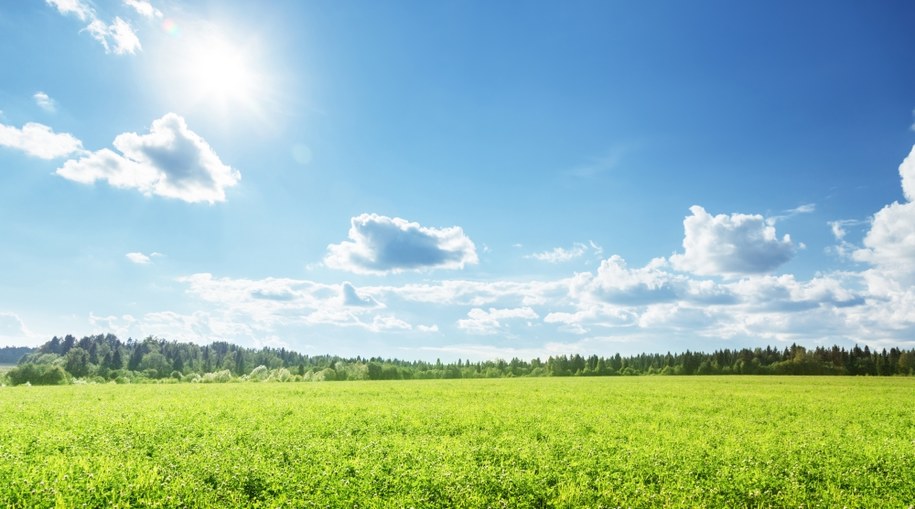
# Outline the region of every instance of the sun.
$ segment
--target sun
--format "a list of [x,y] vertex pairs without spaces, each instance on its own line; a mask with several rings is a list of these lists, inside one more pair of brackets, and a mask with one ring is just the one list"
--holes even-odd
[[243,37],[231,36],[232,31],[204,30],[190,30],[195,27],[185,27],[180,37],[167,37],[162,51],[155,60],[156,81],[159,85],[158,89],[171,108],[182,108],[186,110],[203,111],[224,119],[237,118],[240,113],[252,114],[257,118],[264,117],[264,109],[271,96],[271,82],[263,71],[265,63],[259,43],[259,39],[250,33]]
[[189,85],[199,99],[216,101],[223,104],[234,103],[249,103],[255,100],[259,90],[259,78],[255,66],[245,48],[217,36],[210,36],[189,48],[186,69]]
[[270,49],[271,43],[268,34],[247,28],[243,29],[229,22],[219,23],[183,22],[179,31],[176,22],[163,27],[163,32],[144,49],[150,57],[137,67],[140,77],[138,86],[149,90],[167,111],[179,111],[208,117],[225,126],[271,126],[283,80],[277,74],[276,52]]

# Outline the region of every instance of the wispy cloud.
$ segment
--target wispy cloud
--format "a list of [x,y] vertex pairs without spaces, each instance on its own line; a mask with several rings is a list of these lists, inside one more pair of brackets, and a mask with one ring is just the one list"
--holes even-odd
[[156,8],[147,0],[123,0],[124,5],[131,7],[138,13],[143,16],[149,18],[160,18],[164,15],[160,10]]
[[0,343],[12,346],[36,346],[48,340],[47,337],[28,327],[20,315],[14,312],[4,311],[0,311]]
[[521,308],[508,308],[504,309],[492,308],[486,310],[479,308],[473,308],[467,314],[467,318],[458,320],[457,327],[473,334],[486,335],[495,334],[505,329],[505,321],[512,320],[535,320],[540,317],[531,307],[523,307]]
[[816,211],[816,206],[813,202],[808,204],[804,204],[794,208],[786,210],[779,214],[771,216],[765,219],[768,225],[773,226],[778,222],[792,218],[799,215],[812,213]]
[[583,179],[592,178],[618,167],[624,158],[633,148],[627,145],[620,144],[613,147],[602,156],[593,158],[579,165],[568,169],[562,173],[566,176]]
[[[46,0],[47,4],[54,7],[63,15],[74,15],[82,21],[87,23],[84,29],[88,33],[102,45],[106,53],[113,53],[117,55],[133,54],[142,49],[140,41],[129,22],[117,16],[110,24],[99,18],[94,9],[87,3],[82,0]],[[143,7],[138,8],[133,6],[139,12]]]
[[115,187],[136,189],[145,194],[173,198],[188,202],[221,202],[226,200],[226,189],[235,186],[241,178],[240,173],[222,162],[213,149],[197,134],[189,129],[183,117],[170,113],[153,122],[149,134],[124,133],[117,136],[113,144],[121,153],[105,149],[93,152],[81,158],[67,161],[57,170],[57,174],[70,180],[88,184],[102,179]]
[[525,256],[525,258],[532,259],[549,263],[564,263],[581,257],[589,252],[593,252],[598,257],[602,256],[603,251],[602,247],[590,240],[587,244],[576,242],[569,248],[557,247],[550,250],[530,254]]
[[58,11],[63,15],[73,14],[81,20],[84,21],[94,18],[94,14],[90,6],[81,0],[46,0],[47,4],[57,8]]
[[119,17],[116,17],[113,23],[109,25],[99,19],[95,19],[85,28],[104,48],[107,53],[113,53],[117,55],[133,54],[142,49],[140,41],[130,24],[126,21]]

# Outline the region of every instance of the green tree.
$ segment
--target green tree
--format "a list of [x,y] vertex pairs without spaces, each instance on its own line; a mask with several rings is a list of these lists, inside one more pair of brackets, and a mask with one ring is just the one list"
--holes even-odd
[[73,376],[78,378],[87,376],[89,373],[89,364],[90,355],[86,350],[80,347],[74,347],[69,350],[65,356],[65,369]]
[[148,371],[151,373],[155,372],[154,378],[162,378],[168,375],[172,369],[171,368],[171,364],[163,354],[155,350],[144,355],[141,360],[139,366],[139,371]]

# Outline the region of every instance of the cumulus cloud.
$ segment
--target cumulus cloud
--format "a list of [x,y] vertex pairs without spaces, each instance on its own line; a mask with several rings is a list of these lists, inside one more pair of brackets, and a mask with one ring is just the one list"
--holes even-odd
[[899,166],[899,171],[902,181],[902,189],[906,200],[910,202],[915,201],[915,147],[914,145],[909,154]]
[[870,228],[863,240],[864,247],[853,252],[852,255],[855,260],[870,263],[883,273],[910,281],[915,275],[915,202],[915,145],[899,167],[902,189],[906,203],[895,202],[886,206],[874,215]]
[[124,5],[131,7],[139,14],[148,18],[157,17],[162,17],[163,15],[161,11],[157,9],[146,0],[123,0]]
[[205,202],[212,203],[225,201],[225,189],[237,184],[240,179],[239,172],[224,164],[210,146],[197,134],[189,129],[182,117],[173,113],[169,113],[153,122],[149,134],[124,133],[117,136],[113,144],[121,153],[103,149],[89,154],[77,160],[70,160],[57,170],[57,174],[70,180],[88,184],[102,179],[115,187],[136,189],[146,195],[156,195],[191,202]]
[[395,273],[410,270],[446,269],[462,269],[465,265],[479,263],[474,244],[460,227],[432,228],[398,218],[392,218],[375,214],[363,214],[351,219],[351,227],[348,233],[349,241],[329,245],[324,262],[328,267],[364,274],[378,274]]
[[714,216],[709,214],[700,206],[694,206],[690,208],[692,214],[684,220],[685,235],[683,242],[684,253],[671,256],[669,261],[676,269],[702,275],[720,275],[729,276],[764,273],[774,269],[791,259],[798,248],[786,233],[780,240],[776,234],[775,228],[760,215],[734,214],[729,215],[721,214]]
[[594,276],[589,273],[578,274],[573,281],[573,294],[581,295],[591,293],[601,300],[609,302],[636,305],[652,302],[673,300],[686,291],[685,277],[672,274],[661,269],[667,264],[662,258],[655,259],[643,268],[630,269],[624,259],[616,254],[607,259],[603,260]]
[[52,113],[56,112],[56,102],[46,93],[42,91],[38,91],[32,96],[38,106],[47,112]]
[[84,153],[81,141],[67,133],[56,133],[49,127],[42,124],[29,122],[25,124],[21,129],[0,123],[0,145],[20,150],[32,156],[44,159],[54,159],[77,153]]
[[503,330],[505,320],[521,319],[534,320],[540,317],[531,307],[523,307],[521,308],[511,308],[503,309],[491,308],[487,311],[480,308],[473,308],[467,314],[468,318],[459,320],[457,324],[459,328],[473,334],[477,334],[486,335],[495,334]]

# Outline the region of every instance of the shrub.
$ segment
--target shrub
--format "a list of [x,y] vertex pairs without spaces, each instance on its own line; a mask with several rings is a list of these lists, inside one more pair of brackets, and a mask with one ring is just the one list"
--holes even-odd
[[267,379],[269,374],[269,371],[267,367],[263,365],[259,365],[252,370],[248,378],[253,381],[263,381]]
[[57,385],[69,383],[69,375],[60,365],[36,364],[26,363],[10,370],[7,376],[12,385],[18,385],[27,383],[30,385]]

